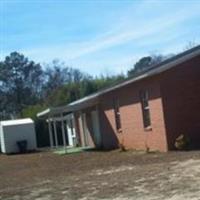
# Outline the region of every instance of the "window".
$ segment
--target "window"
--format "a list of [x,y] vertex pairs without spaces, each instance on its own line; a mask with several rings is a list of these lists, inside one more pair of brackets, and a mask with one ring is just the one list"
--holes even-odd
[[116,124],[116,128],[119,132],[121,129],[121,123],[120,114],[119,107],[119,103],[118,99],[115,99],[114,102],[114,108],[115,120]]
[[149,104],[148,99],[149,101],[149,94],[147,90],[143,90],[145,91],[141,91],[140,94],[141,103],[142,107],[143,119],[144,128],[149,128],[151,125],[150,111]]

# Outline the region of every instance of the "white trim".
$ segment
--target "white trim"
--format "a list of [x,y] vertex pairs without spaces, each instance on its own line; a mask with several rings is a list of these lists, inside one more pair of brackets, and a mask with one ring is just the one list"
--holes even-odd
[[41,112],[37,113],[37,117],[42,117],[42,116],[47,114],[50,113],[51,109],[49,108]]
[[0,121],[0,125],[3,126],[7,126],[18,125],[27,124],[34,123],[32,119],[28,118],[23,118],[25,119],[20,119],[10,120]]

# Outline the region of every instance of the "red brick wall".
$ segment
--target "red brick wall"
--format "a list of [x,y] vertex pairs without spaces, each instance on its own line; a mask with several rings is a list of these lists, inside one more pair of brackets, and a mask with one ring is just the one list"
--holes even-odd
[[174,149],[174,142],[178,135],[183,134],[188,134],[192,141],[193,147],[200,147],[200,56],[199,56],[166,72],[162,74],[161,79],[161,91],[163,102],[166,127],[167,132],[169,149]]
[[[103,148],[110,149],[119,147],[119,144],[123,144],[127,149],[146,149],[164,151],[174,149],[174,142],[176,137],[181,134],[187,134],[189,135],[194,146],[200,146],[200,75],[200,57],[196,57],[196,58],[169,70],[159,75],[134,83],[128,85],[116,90],[103,95],[99,99],[100,104],[99,105],[100,129],[102,136],[102,144]],[[143,89],[148,89],[150,97],[149,102],[152,130],[146,131],[143,126],[143,119],[139,93]],[[120,133],[116,129],[113,100],[118,97],[119,103],[122,129]],[[82,112],[86,112],[88,117],[87,122],[90,131],[91,139],[92,139],[90,112],[90,108]]]
[[[162,107],[162,102],[160,96],[159,76],[151,78],[135,83],[129,85],[104,95],[100,99],[100,121],[103,144],[104,148],[112,148],[117,147],[121,142],[127,149],[140,149],[144,150],[148,148],[151,150],[167,151],[167,147]],[[143,124],[143,119],[139,93],[142,89],[148,89],[150,97],[149,101],[150,111],[152,126],[152,130],[150,131],[145,130]],[[117,132],[115,121],[113,106],[113,101],[114,97],[119,99],[122,130],[121,132]]]

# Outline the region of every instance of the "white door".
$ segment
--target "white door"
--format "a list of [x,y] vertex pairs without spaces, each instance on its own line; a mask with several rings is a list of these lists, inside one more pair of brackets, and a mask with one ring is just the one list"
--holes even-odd
[[98,112],[99,111],[95,110],[91,112],[92,123],[94,135],[95,141],[96,146],[99,147],[101,146],[101,136],[100,132],[99,119]]
[[71,146],[73,146],[76,144],[74,144],[76,136],[75,129],[74,119],[71,115],[67,120],[66,126],[67,126],[68,143],[70,143],[67,145]]
[[69,122],[71,121],[67,120],[66,127],[67,125],[67,130],[68,140],[68,144],[69,146],[73,146],[72,132],[72,130]]

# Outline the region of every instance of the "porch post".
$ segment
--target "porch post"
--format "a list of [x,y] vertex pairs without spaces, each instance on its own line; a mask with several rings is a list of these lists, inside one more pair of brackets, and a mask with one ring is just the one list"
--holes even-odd
[[58,140],[57,135],[56,122],[57,121],[53,120],[54,130],[55,138],[55,142],[57,148],[58,146]]
[[63,115],[61,115],[61,119],[62,117],[61,122],[62,130],[63,144],[65,148],[66,146],[66,139],[64,127],[64,122]]
[[52,149],[54,145],[53,142],[52,128],[51,122],[49,117],[48,119],[48,123],[49,135],[50,142],[50,146]]

